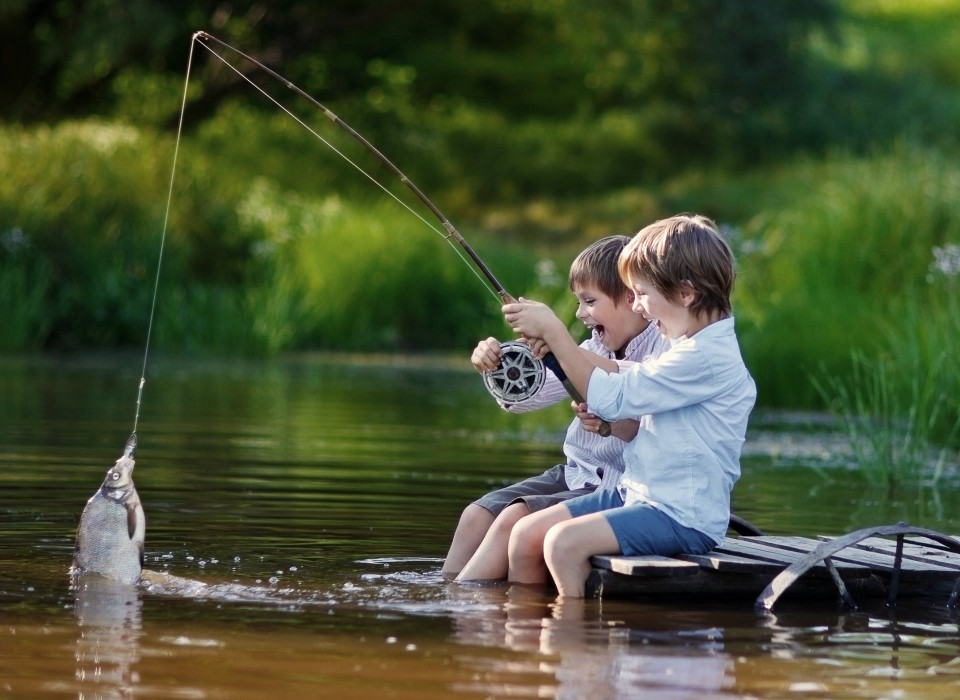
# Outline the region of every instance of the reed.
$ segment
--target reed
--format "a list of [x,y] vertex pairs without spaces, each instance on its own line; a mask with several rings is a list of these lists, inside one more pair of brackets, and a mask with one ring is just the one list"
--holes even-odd
[[[475,274],[473,264],[460,260],[461,250],[438,224],[426,225],[394,201],[348,202],[332,196],[322,200],[290,195],[259,181],[239,207],[242,224],[268,233],[255,253],[261,280],[253,297],[266,295],[268,302],[255,305],[258,328],[269,329],[272,347],[314,347],[345,350],[427,350],[471,347],[484,331],[504,328],[498,312],[500,301]],[[490,240],[471,241],[504,285],[514,285],[521,294],[535,277],[531,252],[515,246],[490,247]],[[277,335],[289,338],[285,343],[277,343]]]
[[[183,146],[163,257],[153,341],[157,350],[194,353],[261,354],[316,348],[343,350],[424,350],[469,348],[483,334],[503,333],[498,302],[443,239],[447,232],[422,211],[433,231],[389,197],[343,200],[325,190],[318,195],[292,192],[265,178],[249,178],[245,167],[196,150],[206,136]],[[0,308],[4,313],[3,350],[136,347],[144,343],[158,260],[173,141],[128,127],[93,121],[30,129],[16,127],[0,128],[0,162],[8,176],[0,180]],[[521,295],[535,283],[537,255],[530,247],[463,230],[504,284]]]
[[[852,372],[851,351],[875,358],[888,347],[888,327],[897,328],[900,345],[933,343],[954,344],[947,336],[956,329],[955,312],[927,281],[936,250],[960,242],[960,223],[953,214],[960,195],[960,169],[951,159],[925,149],[901,147],[892,152],[863,158],[836,155],[822,162],[803,161],[771,173],[766,180],[770,205],[759,201],[759,212],[742,223],[737,237],[740,274],[734,303],[745,354],[761,388],[761,400],[771,405],[819,406],[822,398],[805,376],[823,373],[846,377]],[[912,329],[897,323],[923,306]],[[932,367],[932,348],[920,366]]]
[[39,349],[39,339],[43,336],[48,318],[44,303],[51,280],[48,268],[45,261],[36,257],[22,231],[15,229],[0,233],[0,254],[5,262],[0,267],[0,315],[3,331],[0,335],[0,352],[12,352],[33,351]]
[[946,469],[956,470],[960,464],[960,374],[956,361],[960,347],[960,303],[957,292],[960,275],[960,245],[934,246],[925,281],[898,303],[900,311],[884,328],[886,344],[882,352],[870,358],[858,351],[852,354],[852,370],[848,375],[826,374],[813,378],[813,384],[828,403],[842,415],[859,464],[873,483],[893,488],[907,484],[935,485]]
[[157,182],[148,176],[150,160],[158,155],[152,143],[131,127],[92,121],[29,129],[7,126],[0,137],[0,161],[5,177],[0,179],[0,228],[7,243],[0,251],[0,275],[9,294],[4,294],[5,322],[11,318],[20,331],[5,337],[10,350],[124,345],[139,335],[146,322],[149,270],[155,263],[156,245],[151,245],[153,232],[159,230],[152,201],[157,195]]
[[960,424],[956,412],[957,403],[939,383],[949,359],[944,356],[934,366],[906,366],[897,363],[904,358],[882,357],[874,360],[856,352],[852,357],[852,372],[848,377],[827,376],[823,382],[814,377],[814,383],[843,419],[857,463],[872,484],[894,489],[908,485],[935,485],[946,466],[956,464],[954,448],[937,446],[956,438]]

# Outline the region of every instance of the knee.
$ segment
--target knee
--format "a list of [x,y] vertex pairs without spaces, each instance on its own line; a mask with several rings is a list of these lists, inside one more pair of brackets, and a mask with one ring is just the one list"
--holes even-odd
[[524,517],[530,514],[529,508],[521,502],[509,506],[502,511],[495,521],[496,526],[507,531],[511,531]]
[[508,554],[511,561],[515,561],[519,559],[528,557],[533,550],[539,551],[539,547],[536,541],[536,534],[533,528],[529,527],[528,523],[521,519],[515,523],[510,532],[508,548]]
[[462,512],[458,526],[459,529],[471,529],[484,528],[489,526],[489,521],[494,518],[486,509],[475,504],[469,504]]
[[567,529],[568,523],[560,523],[551,527],[544,536],[543,545],[543,551],[545,562],[552,568],[553,563],[561,563],[565,561],[569,561],[575,554],[571,545],[571,539],[564,536]]

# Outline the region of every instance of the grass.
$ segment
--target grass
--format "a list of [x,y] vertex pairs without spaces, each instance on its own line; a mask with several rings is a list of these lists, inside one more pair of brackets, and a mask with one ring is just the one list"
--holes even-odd
[[[740,272],[735,307],[747,357],[767,395],[762,400],[776,406],[788,401],[810,406],[819,399],[811,385],[798,386],[797,377],[814,372],[849,373],[851,349],[873,356],[886,346],[888,320],[902,318],[911,309],[937,298],[927,279],[935,249],[960,242],[960,224],[952,215],[960,194],[960,170],[951,159],[932,151],[900,147],[889,153],[863,158],[838,155],[826,160],[800,162],[771,174],[766,180],[776,206],[762,209],[740,224],[737,232]],[[901,342],[906,346],[926,341],[927,327],[942,326],[956,331],[955,319],[943,303],[935,303],[914,328],[902,329]]]
[[[498,298],[476,277],[472,263],[458,259],[459,246],[450,244],[438,221],[419,219],[387,196],[345,199],[333,194],[307,195],[285,190],[266,178],[245,179],[242,168],[195,152],[178,171],[160,278],[153,348],[172,352],[259,355],[313,348],[360,351],[470,349],[480,333],[503,334]],[[0,306],[5,318],[4,350],[135,347],[144,342],[158,260],[172,140],[124,126],[91,121],[30,130],[17,127],[0,128],[0,161],[9,177],[0,182]],[[536,282],[538,255],[528,245],[504,243],[466,229],[463,233],[508,288],[520,295]]]
[[957,462],[951,449],[937,446],[955,441],[960,429],[956,399],[939,384],[950,358],[943,354],[934,366],[899,367],[897,358],[883,357],[874,360],[854,352],[851,374],[843,378],[828,373],[822,382],[814,378],[814,384],[842,417],[857,461],[871,484],[893,490],[910,485],[935,486],[947,465]]
[[[478,153],[458,175],[451,145],[483,136],[484,115],[459,113],[425,148],[437,166],[426,182],[449,182],[433,197],[457,216],[462,232],[511,292],[548,301],[573,321],[565,271],[582,245],[610,232],[630,233],[656,218],[685,210],[713,215],[729,234],[741,266],[734,304],[744,356],[758,383],[760,405],[793,408],[832,407],[844,416],[865,469],[874,469],[877,484],[931,478],[957,458],[960,384],[955,358],[959,357],[960,175],[953,125],[960,112],[955,23],[943,21],[957,3],[852,2],[841,50],[824,43],[821,60],[870,79],[853,85],[865,121],[836,121],[845,150],[792,158],[776,166],[734,174],[695,164],[654,188],[630,188],[578,198],[576,180],[643,161],[643,142],[624,159],[634,124],[624,115],[610,115],[579,141],[586,151],[573,159],[564,145],[578,140],[576,122],[513,129],[514,150],[522,154],[544,140],[544,130],[557,129],[553,150],[542,149],[510,184],[482,181],[504,166],[494,148]],[[498,312],[499,303],[449,247],[427,212],[427,226],[326,150],[308,142],[290,121],[230,109],[184,141],[159,290],[153,350],[194,354],[267,355],[310,349],[361,351],[453,350],[464,355],[481,336],[509,336]],[[171,137],[119,123],[90,120],[36,127],[0,126],[0,315],[4,320],[0,352],[141,346],[145,339],[173,148]],[[860,137],[868,129],[878,133],[902,123],[898,140],[868,147]],[[402,184],[386,177],[387,188],[409,202]],[[558,182],[537,179],[545,164]],[[513,153],[510,169],[526,165]],[[893,85],[908,86],[892,100]]]

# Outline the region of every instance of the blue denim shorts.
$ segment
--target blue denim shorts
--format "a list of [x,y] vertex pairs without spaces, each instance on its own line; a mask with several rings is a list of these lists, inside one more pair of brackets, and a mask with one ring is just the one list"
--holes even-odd
[[602,512],[613,530],[622,554],[627,556],[650,555],[671,556],[680,553],[698,554],[707,552],[717,546],[713,539],[694,529],[683,526],[651,504],[640,502],[625,506],[618,489],[602,489],[593,493],[567,501],[566,505],[573,517]]

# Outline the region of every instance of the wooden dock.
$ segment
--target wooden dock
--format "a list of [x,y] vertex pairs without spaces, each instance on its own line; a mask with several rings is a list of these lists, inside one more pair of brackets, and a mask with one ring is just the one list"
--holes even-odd
[[816,538],[736,534],[729,536],[715,549],[703,555],[651,556],[597,556],[592,559],[594,568],[587,582],[587,595],[597,597],[655,598],[685,596],[753,598],[757,610],[771,610],[781,596],[788,598],[812,597],[842,601],[849,607],[857,608],[857,599],[882,596],[892,605],[899,598],[922,596],[954,608],[960,591],[960,538],[902,524],[869,528],[839,537],[820,536]]

